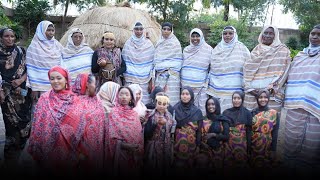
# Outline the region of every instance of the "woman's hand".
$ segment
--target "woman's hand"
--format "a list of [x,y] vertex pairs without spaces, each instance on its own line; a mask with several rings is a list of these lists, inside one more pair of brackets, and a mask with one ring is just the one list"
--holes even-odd
[[97,62],[97,64],[101,67],[105,67],[106,66],[106,62],[108,62],[103,58],[99,58]]
[[167,121],[164,117],[159,117],[157,121],[158,124],[161,125],[165,125]]
[[40,93],[40,91],[32,91],[31,97],[32,95],[32,100],[36,103],[38,100]]

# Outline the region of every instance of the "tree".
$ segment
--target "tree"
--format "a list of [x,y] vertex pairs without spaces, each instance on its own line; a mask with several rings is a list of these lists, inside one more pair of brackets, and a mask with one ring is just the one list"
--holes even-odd
[[302,32],[301,37],[301,44],[305,45],[306,47],[309,43],[308,37],[309,33],[315,24],[320,24],[320,13],[319,15],[320,9],[320,5],[319,0],[303,0],[305,1],[297,0],[292,0],[288,1],[284,0],[280,0],[280,5],[281,3],[284,7],[285,12],[291,11],[293,14],[296,20],[296,22],[300,24],[299,28]]
[[35,32],[38,23],[45,19],[47,11],[51,9],[47,0],[19,0],[17,6],[15,10],[14,20],[24,26],[28,31],[28,35],[30,38],[33,34],[30,32]]
[[19,23],[13,21],[7,17],[2,6],[2,4],[0,4],[0,29],[7,27],[13,29],[15,32],[16,36],[18,39],[22,38],[22,34],[23,28]]
[[64,31],[65,21],[65,19],[67,15],[68,9],[70,4],[74,4],[78,9],[80,11],[84,9],[88,9],[93,6],[96,5],[101,6],[105,5],[106,1],[104,0],[54,0],[53,2],[54,6],[60,4],[64,5],[65,9],[64,10],[64,14],[62,20],[62,31]]

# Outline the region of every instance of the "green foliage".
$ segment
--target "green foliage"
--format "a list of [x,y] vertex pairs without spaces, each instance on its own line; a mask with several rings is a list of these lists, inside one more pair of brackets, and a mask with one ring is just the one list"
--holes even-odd
[[290,51],[290,57],[293,59],[301,50],[290,48],[289,47]]
[[15,12],[14,20],[24,26],[25,30],[28,30],[28,33],[29,37],[32,36],[35,31],[38,24],[40,22],[45,19],[46,15],[46,12],[50,10],[51,8],[47,0],[19,0]]
[[319,15],[320,9],[320,4],[319,0],[302,0],[304,1],[298,0],[289,0],[291,1],[285,0],[280,0],[280,2],[284,7],[285,12],[291,11],[295,17],[296,21],[300,24],[299,29],[302,31],[301,36],[301,43],[304,47],[308,45],[309,41],[308,37],[309,33],[313,28],[316,24],[320,24],[320,13]]
[[15,32],[17,39],[21,39],[22,37],[23,27],[18,23],[11,20],[5,15],[4,10],[1,6],[0,8],[0,29],[7,27],[13,29]]
[[285,44],[290,48],[295,49],[297,49],[299,46],[299,44],[296,38],[294,37],[290,37]]
[[68,4],[72,4],[75,5],[78,9],[80,11],[86,9],[88,9],[95,5],[102,6],[106,4],[106,0],[68,0],[70,1],[66,0],[54,0],[54,5],[63,4],[61,5],[66,6],[67,2]]
[[258,34],[259,36],[260,31],[254,29],[252,30],[249,29],[249,24],[246,19],[238,20],[237,20],[233,18],[229,18],[229,21],[225,21],[224,22],[222,13],[213,15],[213,16],[214,21],[210,24],[210,33],[208,39],[208,43],[214,47],[221,41],[222,35],[222,31],[225,26],[230,26],[230,25],[236,28],[238,36],[239,41],[240,41],[245,44],[250,51],[258,44],[257,40]]

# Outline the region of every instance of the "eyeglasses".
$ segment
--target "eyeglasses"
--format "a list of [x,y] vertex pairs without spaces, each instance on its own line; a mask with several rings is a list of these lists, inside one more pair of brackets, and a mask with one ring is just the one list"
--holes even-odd
[[139,31],[143,31],[143,28],[134,28],[134,30]]
[[171,31],[171,29],[169,28],[162,28],[163,31]]

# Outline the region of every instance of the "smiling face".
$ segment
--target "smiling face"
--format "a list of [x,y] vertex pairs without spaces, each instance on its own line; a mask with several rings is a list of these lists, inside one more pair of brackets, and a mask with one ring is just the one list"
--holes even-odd
[[266,29],[262,35],[262,44],[268,45],[268,46],[272,44],[274,40],[275,36],[275,33],[273,28],[270,27]]
[[143,27],[135,27],[134,29],[134,33],[137,38],[138,38],[142,37],[143,33]]
[[115,44],[115,40],[111,38],[103,38],[103,45],[105,48],[110,49],[114,48]]
[[267,105],[269,101],[267,94],[264,92],[263,93],[262,92],[258,98],[258,104],[263,107]]
[[242,104],[242,100],[240,95],[236,93],[237,94],[234,94],[232,98],[232,102],[234,107],[240,107]]
[[76,32],[77,33],[73,33],[73,35],[71,37],[73,42],[75,46],[79,46],[81,43],[83,39],[83,37],[82,33]]
[[181,94],[181,98],[180,96],[182,102],[185,103],[186,103],[190,102],[191,98],[191,96],[188,90],[186,89],[184,89]]
[[59,92],[57,91],[65,90],[66,88],[67,80],[63,75],[56,71],[52,71],[54,72],[51,72],[49,76],[50,76],[50,83],[52,87],[55,90],[53,91]]
[[168,108],[168,103],[167,102],[157,101],[156,106],[156,110],[161,113],[165,113],[167,108]]
[[138,102],[141,98],[141,91],[140,90],[136,93],[135,97],[136,95],[136,102]]
[[199,45],[200,41],[200,35],[197,33],[192,33],[191,38],[191,43],[195,46]]
[[45,33],[46,36],[48,40],[51,40],[54,36],[55,32],[55,28],[51,25],[49,25]]
[[7,47],[12,47],[14,45],[15,39],[15,35],[13,31],[11,30],[5,30],[2,37],[1,37],[3,45]]
[[209,99],[207,103],[207,109],[209,113],[215,113],[216,108],[215,103],[213,99]]
[[121,105],[126,106],[124,105],[129,105],[129,101],[130,102],[132,98],[130,92],[127,88],[122,88],[119,92],[119,100]]
[[230,29],[227,29],[223,31],[223,38],[226,43],[228,43],[233,39],[234,35],[234,31]]
[[320,29],[316,28],[315,28],[310,32],[309,36],[309,40],[311,44],[315,46],[319,46],[320,44]]

